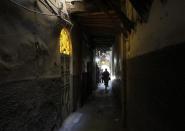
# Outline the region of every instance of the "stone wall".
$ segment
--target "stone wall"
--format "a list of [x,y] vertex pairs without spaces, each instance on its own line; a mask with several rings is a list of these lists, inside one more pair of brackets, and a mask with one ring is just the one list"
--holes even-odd
[[1,95],[0,102],[0,130],[3,131],[55,131],[60,127],[63,120],[62,107],[62,100],[61,96],[63,95],[63,91],[64,89],[62,87],[61,78],[41,78],[43,79],[38,79],[17,81],[6,83],[0,85],[0,97]]
[[60,32],[63,26],[63,21],[55,16],[43,15],[27,10],[27,9],[34,10],[37,12],[42,12],[48,14],[53,14],[40,3],[36,3],[32,0],[24,1],[15,0],[19,3],[27,8],[25,9],[6,0],[2,0],[0,6],[0,16],[1,14],[0,23],[0,82],[0,128],[1,131],[53,131],[60,127],[64,118],[67,114],[65,114],[65,106],[63,106],[63,102],[64,90],[62,81],[62,77],[60,77],[60,67],[59,40]]

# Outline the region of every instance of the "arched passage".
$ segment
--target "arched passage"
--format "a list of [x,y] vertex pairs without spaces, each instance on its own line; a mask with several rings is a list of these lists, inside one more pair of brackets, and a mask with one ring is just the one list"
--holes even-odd
[[61,31],[60,36],[60,53],[61,69],[61,79],[63,84],[62,105],[62,109],[63,117],[66,117],[70,112],[71,104],[70,100],[71,96],[70,92],[72,84],[70,80],[70,76],[71,68],[70,69],[72,54],[72,45],[71,40],[70,33],[67,28],[63,28]]
[[72,52],[72,46],[70,34],[67,28],[63,28],[61,31],[60,36],[60,51],[61,55],[71,56]]

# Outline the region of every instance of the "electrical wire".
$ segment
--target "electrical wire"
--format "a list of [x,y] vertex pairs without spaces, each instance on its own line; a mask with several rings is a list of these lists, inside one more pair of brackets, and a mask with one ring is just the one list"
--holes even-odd
[[[0,39],[3,39],[1,38],[6,39],[7,39],[8,36],[8,38],[11,37],[22,35],[25,35],[23,36],[31,34],[27,32],[25,33],[20,33],[14,32],[16,33],[4,34],[0,34]],[[15,2],[16,1],[8,0],[10,1],[19,6],[20,6],[28,11],[35,12],[33,13],[38,13],[42,15],[57,16],[62,17],[60,15],[46,14],[47,13],[38,12],[38,11],[27,8],[24,6],[20,4]],[[70,29],[70,33],[74,25],[69,21],[67,22],[71,25]],[[42,2],[44,1],[40,0],[38,1]],[[65,19],[63,18],[62,18],[63,20]],[[45,4],[44,6],[46,6]]]
[[70,21],[66,19],[61,17],[61,15],[50,14],[41,12],[31,9],[28,8],[19,3],[14,1],[15,0],[7,0],[14,4],[30,12],[36,13],[42,15],[50,16],[54,16],[59,17],[69,24],[72,25],[73,25]]
[[51,12],[53,11],[43,2],[45,1],[39,0],[38,1],[46,7],[44,8],[46,8]]
[[[51,0],[47,0],[57,9],[61,9],[55,5]],[[65,13],[67,12],[62,11],[60,12]],[[69,13],[67,13],[67,14],[68,14]]]
[[60,8],[55,5],[51,0],[48,0],[55,8],[60,9]]
[[[60,8],[55,5],[51,0],[46,0],[50,2],[49,3],[53,5],[55,8],[59,10]],[[64,13],[66,12],[62,11],[60,12]],[[38,0],[42,2],[44,1],[40,0]]]

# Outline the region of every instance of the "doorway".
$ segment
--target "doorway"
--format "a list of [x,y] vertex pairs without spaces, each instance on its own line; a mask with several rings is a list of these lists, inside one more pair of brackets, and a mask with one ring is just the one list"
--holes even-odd
[[61,64],[60,68],[61,72],[61,78],[63,86],[62,94],[62,99],[61,97],[62,105],[62,114],[63,118],[67,117],[71,111],[71,91],[72,83],[70,75],[71,73],[71,68],[72,51],[72,45],[70,35],[70,33],[67,28],[63,28],[61,31],[60,36],[60,58]]

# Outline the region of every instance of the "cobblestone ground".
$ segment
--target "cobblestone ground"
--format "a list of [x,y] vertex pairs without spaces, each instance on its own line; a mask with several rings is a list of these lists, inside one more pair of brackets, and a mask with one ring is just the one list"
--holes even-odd
[[112,98],[111,88],[107,88],[109,89],[109,92],[107,94],[104,90],[104,86],[103,84],[99,84],[98,88],[94,93],[93,97],[91,97],[88,103],[82,108],[76,112],[72,114],[68,117],[64,123],[62,128],[58,131],[121,131],[120,111],[119,111],[114,103],[113,96]]

